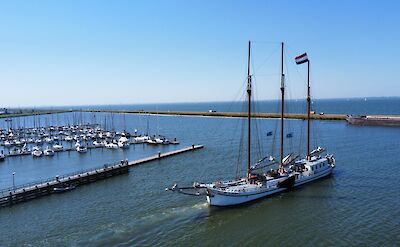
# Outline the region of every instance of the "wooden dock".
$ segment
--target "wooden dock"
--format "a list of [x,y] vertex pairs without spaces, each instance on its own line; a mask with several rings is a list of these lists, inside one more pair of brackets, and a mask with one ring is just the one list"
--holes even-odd
[[0,207],[10,206],[15,204],[55,193],[58,188],[74,187],[94,182],[114,176],[128,173],[130,167],[135,166],[179,154],[203,148],[203,145],[194,145],[165,153],[158,152],[157,154],[141,159],[133,161],[122,161],[117,163],[74,173],[48,179],[43,181],[35,182],[15,187],[0,190]]

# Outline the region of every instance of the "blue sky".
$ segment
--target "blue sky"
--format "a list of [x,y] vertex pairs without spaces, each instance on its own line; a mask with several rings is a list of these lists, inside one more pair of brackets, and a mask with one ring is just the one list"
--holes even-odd
[[288,93],[291,98],[303,98],[306,92],[305,82],[306,66],[294,66],[293,57],[303,52],[308,52],[312,67],[312,93],[315,98],[335,98],[385,96],[400,96],[399,66],[400,20],[398,1],[223,1],[63,1],[0,1],[0,58],[1,106],[28,106],[180,102],[233,101],[243,85],[246,74],[247,40],[254,41],[254,59],[253,68],[261,68],[254,71],[258,99],[276,99],[279,93],[279,42],[284,41],[287,47],[285,56],[288,69]]

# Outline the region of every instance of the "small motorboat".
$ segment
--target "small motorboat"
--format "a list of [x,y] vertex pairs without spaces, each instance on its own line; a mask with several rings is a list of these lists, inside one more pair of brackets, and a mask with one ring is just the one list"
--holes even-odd
[[77,146],[76,149],[77,152],[82,153],[86,153],[87,152],[87,148],[84,146]]
[[117,144],[113,143],[109,143],[105,144],[105,147],[109,149],[118,149],[119,147]]
[[65,141],[71,141],[74,139],[70,136],[66,136],[65,139]]
[[61,187],[57,187],[53,188],[53,192],[56,193],[61,193],[73,190],[77,187],[76,186],[70,185],[71,186]]
[[54,156],[54,150],[50,149],[52,148],[47,147],[44,151],[45,152],[43,152],[45,156]]
[[146,135],[147,136],[138,136],[134,138],[134,142],[137,143],[144,143],[148,141],[149,139],[150,141],[150,137]]
[[267,132],[267,136],[272,136],[273,132],[272,131],[268,131],[270,132]]
[[56,153],[57,152],[63,151],[63,146],[60,144],[57,143],[53,145],[53,149]]
[[104,146],[103,143],[96,140],[94,142],[93,140],[93,145],[96,147],[100,147]]
[[36,147],[33,147],[31,155],[34,157],[40,157],[44,154],[43,153],[41,149],[39,147],[35,146]]
[[123,148],[129,148],[129,140],[125,137],[121,137],[118,141],[118,147]]

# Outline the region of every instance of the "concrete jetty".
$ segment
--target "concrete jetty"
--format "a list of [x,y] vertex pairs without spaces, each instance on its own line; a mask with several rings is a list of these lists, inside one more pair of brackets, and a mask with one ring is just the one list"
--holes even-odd
[[142,159],[131,161],[124,161],[87,170],[55,177],[45,180],[0,190],[0,207],[10,206],[15,204],[55,193],[61,189],[74,187],[94,182],[114,176],[128,173],[130,167],[139,165],[164,158],[203,148],[203,145],[193,145],[184,148],[163,153],[159,152],[156,154]]
[[[210,111],[206,112],[188,111],[155,111],[133,110],[120,110],[98,109],[87,109],[80,111],[86,112],[99,113],[97,112],[119,113],[142,114],[159,115],[163,115],[176,116],[174,115],[183,116],[196,116],[219,117],[247,117],[247,112],[222,112]],[[319,114],[313,113],[311,115],[311,119],[318,120],[346,120],[347,115],[343,114]],[[252,113],[252,117],[257,118],[280,118],[280,113]],[[285,113],[283,118],[290,119],[299,119],[303,120],[307,119],[307,114],[291,113]]]

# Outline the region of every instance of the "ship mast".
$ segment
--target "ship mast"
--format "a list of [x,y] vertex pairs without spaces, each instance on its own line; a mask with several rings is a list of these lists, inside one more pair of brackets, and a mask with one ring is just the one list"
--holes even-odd
[[281,93],[281,127],[280,146],[280,167],[284,166],[283,165],[283,151],[284,133],[284,78],[285,76],[283,70],[284,43],[282,41],[281,46],[281,89],[280,87]]
[[310,115],[311,108],[310,89],[310,79],[309,81],[310,75],[310,63],[308,59],[307,61],[308,68],[307,85],[307,123],[307,152],[306,159],[309,160],[310,160]]
[[251,84],[250,65],[250,57],[251,47],[251,43],[249,40],[248,47],[248,69],[247,73],[248,77],[247,87],[248,105],[248,138],[247,149],[248,153],[247,162],[247,177],[250,178],[251,173],[250,169],[251,159],[251,152],[250,148],[251,144]]

